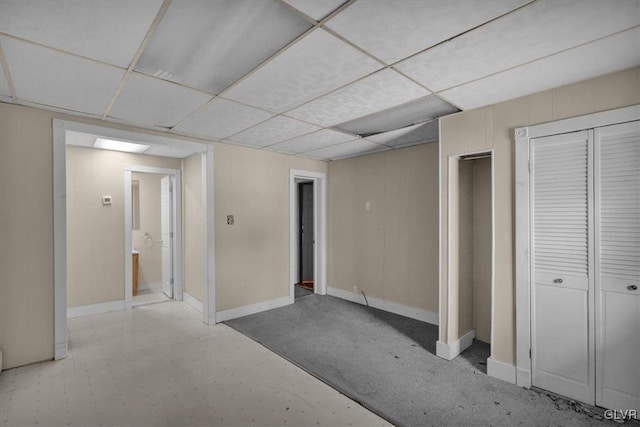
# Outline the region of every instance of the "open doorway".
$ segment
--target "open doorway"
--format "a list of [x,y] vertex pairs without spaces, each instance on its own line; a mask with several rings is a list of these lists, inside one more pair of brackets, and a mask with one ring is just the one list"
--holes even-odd
[[447,344],[437,354],[449,360],[464,352],[464,356],[480,370],[486,372],[487,362],[491,354],[492,330],[492,295],[494,270],[493,191],[492,152],[480,152],[450,157],[449,168],[449,253],[447,329]]
[[295,299],[314,293],[314,272],[315,268],[314,261],[315,232],[314,209],[314,184],[312,180],[296,179],[298,191],[298,276],[296,284]]
[[298,298],[313,294],[326,294],[326,242],[326,173],[290,169],[290,280],[289,303],[293,303]]
[[174,287],[176,285],[174,267],[174,246],[176,232],[173,219],[177,216],[175,210],[179,205],[173,201],[175,182],[175,176],[155,173],[131,172],[131,206],[130,213],[131,217],[132,271],[132,307],[169,301],[177,296]]
[[180,208],[171,219],[175,240],[180,240],[184,225],[181,218],[182,200],[182,186],[181,169],[189,171],[188,189],[192,189],[189,201],[184,207],[196,217],[185,219],[192,236],[185,248],[192,263],[186,274],[182,267],[182,246],[174,247],[171,256],[173,286],[168,292],[176,299],[186,296],[182,284],[186,275],[193,295],[187,303],[202,313],[204,324],[214,324],[216,320],[215,304],[213,178],[213,147],[204,144],[112,128],[53,119],[54,235],[54,359],[66,358],[68,342],[67,318],[132,309],[133,253],[132,230],[132,173],[139,172],[170,176],[173,183],[173,206]]
[[492,240],[492,206],[491,153],[482,153],[462,157],[458,160],[459,164],[459,257],[458,261],[459,271],[459,301],[458,324],[460,335],[473,331],[474,353],[484,363],[490,355],[491,327]]

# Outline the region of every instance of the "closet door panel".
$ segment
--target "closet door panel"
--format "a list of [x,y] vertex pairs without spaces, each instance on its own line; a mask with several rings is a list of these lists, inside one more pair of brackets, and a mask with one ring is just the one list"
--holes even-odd
[[594,352],[593,313],[593,280],[590,273],[591,250],[590,213],[591,172],[590,163],[590,131],[572,133],[533,139],[531,146],[531,182],[533,279],[532,294],[532,384],[583,401],[593,403],[595,394],[593,356]]
[[596,249],[598,254],[596,262],[597,280],[597,356],[596,403],[607,408],[640,410],[640,121],[596,129],[595,157],[596,201]]

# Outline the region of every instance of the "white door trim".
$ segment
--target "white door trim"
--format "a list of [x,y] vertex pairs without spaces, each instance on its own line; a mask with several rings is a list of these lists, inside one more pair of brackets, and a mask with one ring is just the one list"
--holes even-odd
[[202,148],[203,168],[202,194],[204,198],[202,206],[203,223],[206,227],[202,234],[207,236],[202,247],[203,270],[204,304],[203,320],[207,324],[215,324],[215,238],[213,156],[213,146],[174,138],[88,124],[65,120],[52,119],[53,145],[53,198],[54,256],[54,356],[56,360],[66,357],[68,345],[67,322],[67,238],[66,215],[66,131],[73,131],[105,136],[110,138],[130,140],[159,145],[180,146],[187,144],[192,147]]
[[530,244],[531,240],[530,229],[530,174],[529,170],[530,164],[530,140],[534,138],[589,129],[632,121],[640,120],[640,104],[627,107],[530,126],[515,128],[515,263],[516,297],[516,384],[525,387],[531,387],[531,360],[530,356],[531,342],[531,263]]
[[323,295],[327,293],[326,278],[326,199],[327,178],[326,173],[314,172],[301,170],[291,169],[289,178],[290,190],[290,196],[289,200],[290,208],[290,215],[289,219],[290,229],[290,285],[289,294],[290,302],[293,304],[295,292],[294,286],[296,281],[297,273],[295,266],[296,264],[296,241],[298,234],[295,226],[296,222],[294,219],[297,214],[296,194],[297,188],[295,181],[297,179],[304,179],[313,181],[314,187],[314,234],[316,243],[314,247],[314,285],[315,293]]
[[125,165],[124,170],[124,220],[125,250],[124,254],[125,264],[125,309],[130,309],[132,305],[132,248],[132,217],[131,194],[132,172],[166,175],[172,177],[173,190],[172,195],[172,225],[174,236],[172,247],[172,266],[174,282],[173,287],[174,300],[183,301],[183,241],[182,218],[182,187],[181,170],[140,165]]

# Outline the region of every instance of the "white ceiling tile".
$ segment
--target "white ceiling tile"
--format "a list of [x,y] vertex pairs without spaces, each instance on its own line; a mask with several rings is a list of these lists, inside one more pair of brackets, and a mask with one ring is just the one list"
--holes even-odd
[[356,140],[304,153],[305,157],[313,158],[321,160],[334,160],[351,157],[383,151],[390,149],[390,148],[362,139]]
[[3,50],[16,92],[16,97],[43,104],[100,115],[104,112],[124,73],[121,69],[87,60],[17,40],[5,37],[0,37],[0,45]]
[[382,1],[378,0],[360,0],[327,22],[328,27],[389,64],[441,42],[512,10],[531,0],[486,0],[480,1],[458,0],[424,0],[420,1],[410,0]]
[[110,116],[143,125],[153,125],[165,127],[172,127],[200,107],[212,97],[210,95],[174,84],[169,82],[133,73],[129,77],[109,114]]
[[331,146],[356,139],[358,137],[340,132],[324,129],[313,133],[296,138],[268,147],[269,150],[287,154],[297,154],[315,150]]
[[287,7],[273,1],[235,0],[202,1],[186,0],[174,0],[153,35],[135,69],[150,75],[162,72],[169,73],[168,80],[216,94],[222,91],[308,29],[312,25]]
[[277,116],[263,123],[257,125],[247,130],[228,138],[231,141],[254,147],[262,147],[275,144],[290,139],[316,131],[319,127],[296,120],[287,117]]
[[375,142],[398,148],[416,144],[434,142],[439,140],[439,127],[438,120],[434,120],[429,122],[410,126],[404,128],[378,134],[367,137],[366,139]]
[[442,92],[442,96],[466,109],[479,107],[588,79],[604,74],[640,65],[640,29],[636,28],[619,34],[506,71],[460,86]]
[[345,0],[286,0],[284,1],[317,21],[322,19],[345,2]]
[[317,29],[293,45],[280,55],[226,93],[225,97],[274,111],[282,112],[305,102],[381,68],[381,64],[321,29]]
[[336,125],[334,128],[363,136],[403,128],[416,123],[421,123],[459,111],[459,109],[441,99],[433,94],[399,106],[347,122]]
[[144,38],[160,8],[163,0],[93,0],[89,2],[62,0],[34,1],[10,0],[0,2],[0,31],[9,34],[77,54],[125,67],[129,65]]
[[598,2],[579,0],[567,1],[547,0],[537,2],[477,29],[398,64],[395,67],[433,90],[439,91],[561,51],[640,24],[640,1],[615,0]]
[[196,112],[183,121],[181,124],[172,130],[179,132],[184,132],[206,138],[222,139],[239,132],[268,119],[274,115],[261,110],[239,104],[235,102],[220,98],[216,98],[204,108]]
[[287,113],[288,115],[323,126],[328,126],[347,121],[402,104],[431,93],[391,69],[387,69],[376,73],[346,87],[295,109]]

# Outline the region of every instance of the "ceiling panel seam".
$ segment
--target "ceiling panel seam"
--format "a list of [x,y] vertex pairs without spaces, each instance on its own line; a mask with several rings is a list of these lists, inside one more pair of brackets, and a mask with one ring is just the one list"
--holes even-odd
[[0,36],[9,38],[43,48],[59,53],[72,56],[78,58],[114,68],[125,71],[126,68],[107,62],[75,53],[37,42],[10,34],[2,32],[0,32]]
[[471,28],[461,32],[447,39],[437,43],[399,60],[388,65],[392,67],[428,51],[436,47],[449,42],[462,36],[466,34],[474,31],[504,17],[521,10],[541,0],[533,0],[516,8],[502,14],[486,21]]
[[124,86],[127,80],[133,71],[133,69],[139,59],[157,27],[164,16],[171,3],[171,0],[164,0],[150,27],[147,32],[131,62],[114,93],[111,100],[102,116],[103,121],[107,117]]
[[[279,0],[275,0],[279,4],[283,4],[309,22],[312,26],[292,41],[273,54],[230,85],[220,92],[217,96],[227,100],[224,96],[229,91],[285,52],[290,48],[318,29],[327,20],[344,10],[357,0],[350,0],[338,8],[320,21],[316,21],[306,15],[290,5]],[[173,126],[172,129],[179,126],[190,117],[207,107],[214,99],[211,99],[200,107]],[[244,105],[263,110],[273,114],[280,115],[274,112],[248,104],[242,104]],[[248,130],[258,124],[244,130]],[[234,100],[234,102],[239,102]]]
[[626,32],[637,30],[640,26],[639,24],[631,27],[579,44],[535,59],[491,73],[478,78],[472,79],[459,84],[448,87],[437,92],[434,94],[441,96],[440,93],[446,91],[480,81],[499,74],[532,64],[539,61],[565,53],[606,39],[611,38]]
[[[222,97],[233,88],[279,56],[291,47],[299,42],[318,28],[318,26],[313,26],[307,30],[291,42],[276,52],[271,56],[248,72],[219,93],[217,96]],[[180,126],[182,123],[194,114],[200,111],[209,105],[214,100],[212,99],[205,103],[200,107],[177,123],[173,128]],[[252,105],[246,104],[254,108],[259,108]],[[238,101],[232,100],[236,102]]]
[[0,44],[0,62],[8,87],[9,87],[10,95],[13,101],[13,103],[17,103],[17,98],[15,89],[4,54],[3,50]]

